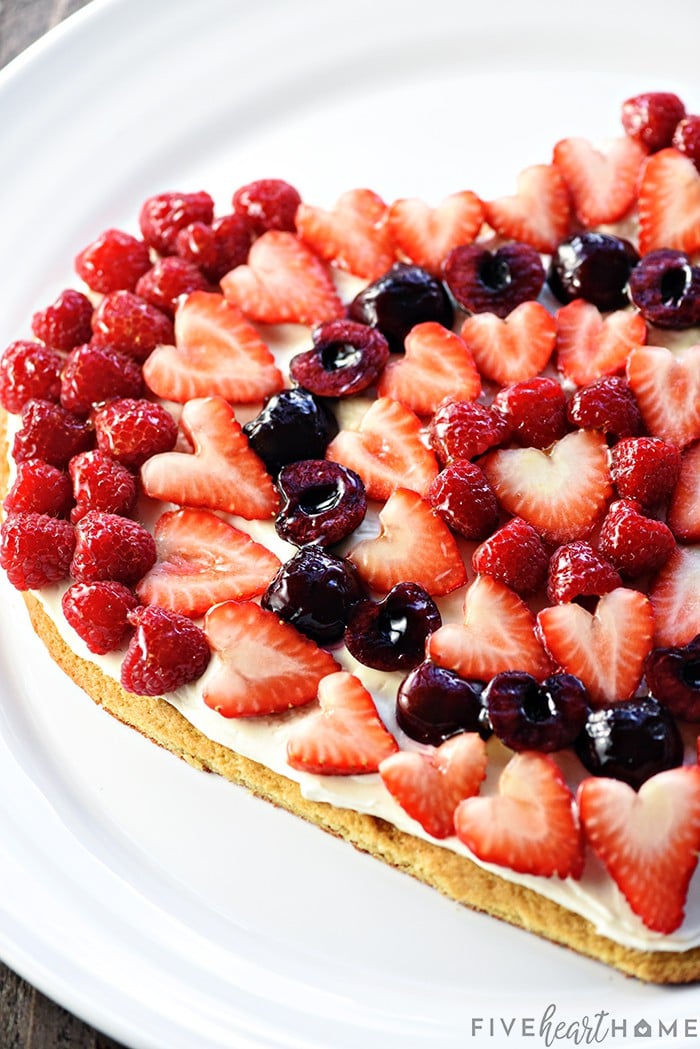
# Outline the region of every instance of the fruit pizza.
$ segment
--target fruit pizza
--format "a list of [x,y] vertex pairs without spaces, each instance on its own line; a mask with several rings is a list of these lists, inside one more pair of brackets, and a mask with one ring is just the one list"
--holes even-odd
[[453,898],[649,981],[686,983],[700,978],[700,886],[694,878],[700,840],[700,124],[674,93],[651,92],[625,101],[619,136],[602,146],[574,136],[557,142],[550,158],[521,172],[512,196],[493,199],[465,188],[437,204],[406,198],[387,203],[373,189],[347,189],[330,210],[307,201],[285,180],[267,178],[239,187],[222,213],[206,191],[163,192],[143,202],[133,233],[109,228],[78,252],[73,285],[31,318],[31,333],[7,346],[0,360],[0,395],[7,438],[0,562],[55,661],[104,708],[199,768],[219,773],[423,880]]

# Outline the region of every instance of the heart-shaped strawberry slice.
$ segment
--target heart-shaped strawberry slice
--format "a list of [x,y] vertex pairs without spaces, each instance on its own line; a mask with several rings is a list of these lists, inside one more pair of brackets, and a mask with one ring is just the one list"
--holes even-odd
[[460,801],[477,794],[486,772],[487,757],[485,742],[475,733],[462,732],[431,751],[401,751],[383,760],[378,769],[386,787],[408,815],[415,819],[433,837],[443,839],[454,833],[454,812]]
[[496,199],[485,204],[486,218],[489,224],[504,237],[529,244],[539,252],[552,253],[569,232],[571,216],[569,193],[565,182],[557,168],[552,165],[534,165],[523,170],[518,177],[515,195]]
[[642,677],[644,662],[652,646],[654,635],[654,615],[649,599],[638,591],[619,587],[600,597],[594,615],[576,603],[563,604],[543,609],[536,618],[546,648],[554,663],[580,679],[588,690],[592,704],[602,706],[633,697]]
[[556,321],[540,302],[528,301],[518,306],[503,320],[493,313],[478,313],[467,318],[461,329],[461,336],[472,354],[479,370],[483,376],[503,386],[535,377],[544,369],[554,349],[556,337]]
[[387,396],[399,401],[420,416],[431,416],[447,396],[455,400],[471,401],[481,394],[481,380],[471,353],[461,337],[436,322],[424,322],[414,327],[405,339],[405,356],[390,359],[383,372],[377,387],[380,396]]
[[656,620],[656,644],[662,646],[684,645],[690,642],[700,631],[700,544],[689,546],[678,546],[655,579],[649,594]]
[[700,249],[700,175],[692,160],[674,148],[666,148],[649,157],[644,166],[639,193],[639,242],[641,255],[664,248],[692,253]]
[[631,907],[648,928],[667,935],[679,927],[683,919],[689,883],[696,866],[700,847],[700,767],[695,765],[671,769],[651,777],[636,791],[626,783],[602,777],[588,778],[581,784],[578,795],[581,819],[586,838],[607,869]]
[[681,449],[700,438],[700,344],[675,352],[663,347],[646,346],[635,349],[630,354],[627,365],[627,376],[638,403],[645,424],[649,433],[677,445]]
[[520,873],[579,878],[583,867],[581,837],[575,816],[572,796],[556,763],[549,756],[533,752],[523,752],[513,756],[499,778],[499,795],[467,798],[458,805],[454,817],[457,836],[481,860],[509,868]]
[[383,275],[396,259],[387,220],[388,208],[379,196],[370,189],[349,190],[340,197],[331,211],[304,203],[300,204],[296,213],[297,234],[318,256],[363,279],[372,281]]
[[576,214],[584,226],[591,227],[621,219],[631,208],[635,202],[640,169],[646,155],[644,148],[633,139],[623,136],[611,142],[605,152],[599,151],[585,138],[567,138],[557,143],[553,152],[554,163],[563,176],[571,194]]
[[558,311],[556,317],[557,334],[556,339],[557,366],[562,375],[579,386],[584,386],[605,375],[612,375],[623,371],[630,352],[636,347],[643,345],[646,340],[646,325],[642,315],[625,310],[620,310],[603,316],[596,306],[581,299],[577,299]]
[[472,243],[481,228],[484,218],[484,210],[481,201],[473,192],[467,190],[450,195],[436,207],[432,208],[419,199],[399,199],[390,206],[388,217],[388,225],[395,244],[399,251],[406,259],[440,277],[442,264],[452,249],[458,246]]
[[319,712],[310,712],[305,719],[293,728],[288,739],[287,756],[290,765],[294,768],[323,775],[350,775],[376,772],[384,759],[398,750],[398,745],[379,717],[371,695],[359,680],[351,674],[341,671],[324,677],[318,688]]

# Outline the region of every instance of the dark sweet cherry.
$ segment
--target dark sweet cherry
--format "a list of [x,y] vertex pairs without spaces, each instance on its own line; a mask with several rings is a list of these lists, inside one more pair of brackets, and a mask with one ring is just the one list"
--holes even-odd
[[490,406],[483,405],[477,402],[446,400],[439,406],[432,419],[429,430],[430,443],[442,466],[456,459],[471,459],[508,440],[511,435],[511,425],[503,413]]
[[402,682],[397,693],[396,714],[398,725],[410,738],[422,743],[437,746],[449,738],[462,732],[478,732],[484,738],[488,738],[491,732],[482,699],[485,682],[464,679],[453,671],[426,661],[415,668]]
[[509,386],[499,391],[493,402],[493,407],[503,414],[512,428],[512,435],[519,443],[527,447],[546,448],[567,434],[567,406],[566,397],[560,384],[553,378],[538,376]]
[[596,305],[602,312],[623,308],[629,304],[627,289],[630,274],[639,261],[639,254],[629,241],[609,234],[591,231],[585,231],[573,235],[560,243],[552,257],[547,275],[548,286],[559,301],[565,303],[581,298]]
[[417,324],[428,321],[435,321],[450,329],[454,320],[453,306],[443,283],[418,266],[396,263],[388,272],[361,291],[349,305],[348,315],[351,320],[376,328],[386,337],[391,352],[400,353],[404,351],[404,340],[409,331]]
[[321,399],[302,387],[282,391],[268,399],[259,414],[243,428],[252,448],[265,464],[269,472],[274,475],[285,465],[299,460],[322,458],[329,443],[338,434],[338,424],[330,407]]
[[508,671],[496,675],[488,684],[484,693],[484,700],[493,732],[505,745],[516,751],[533,750],[547,752],[559,750],[572,744],[584,727],[590,710],[587,690],[579,679],[569,674],[554,674],[540,683],[530,674],[519,671]]
[[622,780],[637,790],[651,775],[681,765],[683,758],[683,745],[679,730],[669,711],[650,696],[619,702],[590,714],[575,744],[576,751],[585,768],[593,774]]
[[339,542],[354,531],[364,519],[367,507],[365,488],[359,476],[349,468],[328,460],[299,460],[282,468],[277,479],[277,485],[283,496],[284,503],[275,521],[275,528],[280,537],[299,547],[312,543],[326,547]]
[[611,439],[617,439],[638,436],[644,432],[644,426],[639,406],[633,391],[627,380],[621,376],[604,376],[575,392],[568,404],[567,411],[569,422],[582,429],[599,429]]
[[313,348],[296,355],[290,362],[290,375],[295,382],[319,396],[328,397],[347,397],[366,390],[375,384],[389,357],[389,347],[386,339],[379,330],[360,323],[341,319],[320,324],[312,333]]
[[685,107],[682,101],[676,94],[668,92],[647,92],[631,97],[623,103],[621,116],[623,128],[628,136],[635,139],[653,153],[670,145],[677,125],[685,115]]
[[668,329],[686,329],[700,324],[700,267],[692,265],[687,255],[683,252],[664,248],[651,252],[643,258],[630,277],[630,297],[646,321],[657,327]]
[[430,595],[418,583],[402,582],[394,586],[382,601],[363,600],[353,608],[349,618],[344,640],[349,651],[359,662],[374,669],[385,671],[407,670],[416,667],[423,659],[427,637],[441,625],[441,615]]
[[465,245],[454,248],[445,261],[444,268],[445,280],[457,303],[465,310],[471,313],[491,312],[503,318],[521,303],[538,297],[545,280],[545,273],[539,253],[533,248],[523,243],[513,242],[503,246],[492,252],[480,245]]
[[677,718],[692,722],[700,722],[700,635],[698,635],[685,646],[659,648],[652,650],[645,663],[645,675],[648,686],[652,695]]
[[311,545],[301,549],[281,567],[262,597],[262,607],[274,612],[301,632],[321,644],[331,644],[342,639],[352,606],[367,596],[354,564],[346,559],[335,557],[319,546]]
[[547,584],[547,596],[551,603],[566,603],[586,597],[599,597],[621,585],[621,579],[616,569],[585,541],[577,540],[561,546],[555,550],[550,560]]

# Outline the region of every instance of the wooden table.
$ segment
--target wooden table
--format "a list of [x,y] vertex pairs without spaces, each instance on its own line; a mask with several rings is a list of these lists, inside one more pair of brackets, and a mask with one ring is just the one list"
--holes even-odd
[[[120,1049],[117,1043],[88,1026],[45,997],[6,966],[0,963],[0,1049],[101,1049]],[[86,4],[89,0],[4,0],[0,5],[0,68],[41,35]]]

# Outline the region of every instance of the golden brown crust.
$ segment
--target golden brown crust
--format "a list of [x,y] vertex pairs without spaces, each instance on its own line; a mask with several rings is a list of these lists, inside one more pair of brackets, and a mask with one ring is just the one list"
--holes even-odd
[[[658,983],[685,983],[700,980],[700,947],[681,953],[629,949],[597,933],[590,922],[523,886],[506,881],[450,851],[403,832],[381,819],[303,798],[298,784],[208,739],[163,699],[134,696],[124,690],[95,664],[79,657],[65,642],[40,602],[31,594],[23,594],[33,626],[57,664],[90,697],[112,715],[197,768],[216,773],[346,841],[431,886],[457,902],[496,917],[646,981]],[[0,489],[6,491],[5,413],[0,414]]]

